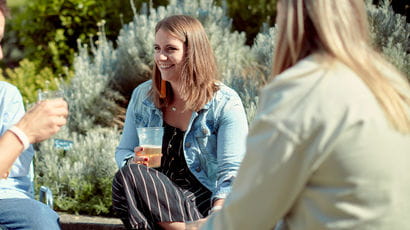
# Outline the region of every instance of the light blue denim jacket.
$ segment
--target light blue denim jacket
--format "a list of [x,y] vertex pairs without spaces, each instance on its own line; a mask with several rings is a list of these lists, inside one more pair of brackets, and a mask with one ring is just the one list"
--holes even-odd
[[[233,180],[236,176],[238,170],[245,153],[246,142],[246,138],[248,131],[248,126],[244,109],[240,98],[235,91],[221,83],[220,88],[215,94],[213,98],[200,110],[193,113],[189,124],[184,136],[183,145],[186,163],[191,171],[201,183],[209,189],[213,194],[212,198],[225,198],[230,191]],[[163,125],[163,118],[162,111],[156,108],[148,93],[152,84],[151,79],[138,86],[134,91],[127,109],[126,118],[123,133],[119,145],[116,149],[115,157],[117,163],[120,168],[124,166],[127,159],[134,155],[133,149],[139,145],[136,127],[150,127]]]

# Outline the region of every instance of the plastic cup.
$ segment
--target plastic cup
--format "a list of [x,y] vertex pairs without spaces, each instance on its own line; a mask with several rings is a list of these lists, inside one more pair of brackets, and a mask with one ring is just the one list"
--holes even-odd
[[161,166],[162,150],[162,142],[164,130],[163,127],[145,127],[141,128],[137,128],[137,132],[140,146],[144,148],[140,156],[145,156],[149,157],[148,166],[149,167],[153,168],[157,168]]

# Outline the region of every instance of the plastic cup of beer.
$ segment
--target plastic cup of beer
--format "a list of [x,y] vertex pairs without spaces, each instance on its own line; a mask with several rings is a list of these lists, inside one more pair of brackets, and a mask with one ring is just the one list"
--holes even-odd
[[144,127],[140,128],[137,128],[137,132],[140,146],[144,148],[140,156],[145,156],[149,157],[148,166],[149,167],[153,168],[157,168],[161,166],[162,150],[162,142],[164,130],[163,127]]

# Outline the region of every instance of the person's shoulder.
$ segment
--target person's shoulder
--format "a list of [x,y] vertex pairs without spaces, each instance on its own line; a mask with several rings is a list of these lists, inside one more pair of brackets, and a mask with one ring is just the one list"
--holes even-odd
[[152,80],[148,80],[144,82],[143,82],[136,87],[133,91],[133,97],[142,95],[146,95],[151,88],[152,86]]
[[216,93],[216,97],[224,97],[229,99],[230,98],[239,98],[239,96],[237,92],[232,88],[228,86],[223,83],[218,81],[218,82],[214,83],[219,87],[219,89]]
[[0,81],[0,94],[4,96],[5,95],[20,95],[20,92],[17,87],[9,83],[4,81]]
[[135,90],[139,90],[146,91],[144,90],[148,91],[152,86],[152,80],[148,80],[144,82],[143,82],[136,87]]
[[294,114],[295,120],[301,120],[301,116],[306,120],[323,119],[332,119],[336,120],[347,114],[358,119],[368,116],[370,110],[379,117],[379,106],[373,94],[361,78],[350,68],[337,60],[321,60],[320,57],[308,57],[299,62],[294,66],[283,72],[261,90],[260,104],[266,111],[274,113],[276,115],[281,115],[287,119],[293,118],[288,114]]

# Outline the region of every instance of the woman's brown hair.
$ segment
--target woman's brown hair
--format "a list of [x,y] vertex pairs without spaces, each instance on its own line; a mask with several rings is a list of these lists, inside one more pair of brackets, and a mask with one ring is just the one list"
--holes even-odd
[[[218,73],[215,59],[212,48],[210,44],[205,31],[201,23],[196,19],[190,16],[182,15],[175,15],[163,19],[156,24],[155,33],[161,29],[171,33],[171,35],[181,40],[186,46],[186,54],[180,78],[181,83],[178,90],[182,98],[185,102],[185,110],[189,110],[198,111],[212,98],[214,94],[219,88],[216,83]],[[162,82],[161,74],[156,64],[154,63],[152,78],[153,84],[150,92],[154,102],[158,108],[162,108],[173,102],[173,94],[172,89],[169,83],[165,84],[161,84]],[[166,95],[161,96],[161,85],[166,86]]]

